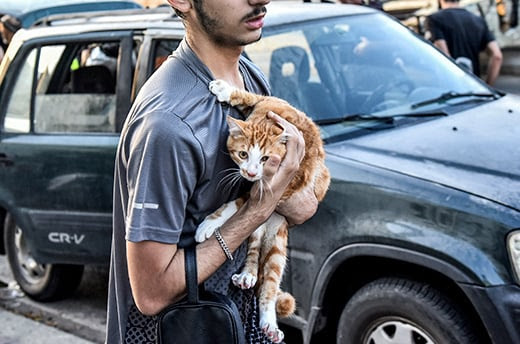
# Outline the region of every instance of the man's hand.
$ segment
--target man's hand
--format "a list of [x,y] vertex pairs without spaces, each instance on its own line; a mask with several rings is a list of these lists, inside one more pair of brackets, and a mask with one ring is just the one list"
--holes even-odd
[[[291,199],[280,202],[280,198],[296,173],[305,154],[305,143],[302,133],[293,125],[273,112],[269,112],[269,118],[285,129],[285,132],[288,138],[286,145],[286,154],[284,160],[280,161],[280,156],[271,156],[264,166],[264,179],[253,186],[250,196],[254,204],[264,201],[271,206],[265,209],[270,214],[275,210],[286,217],[290,224],[301,224],[313,215],[316,211],[318,202],[311,187],[305,189],[300,193],[293,195]],[[269,185],[263,185],[260,183],[266,183]]]
[[264,168],[263,179],[255,183],[252,188],[250,194],[250,202],[256,206],[259,206],[261,210],[265,211],[268,217],[275,209],[281,197],[297,171],[305,153],[305,144],[302,134],[296,127],[273,112],[269,112],[268,116],[279,125],[283,127],[287,136],[286,149],[286,154],[282,162],[281,157],[273,154],[265,163]]

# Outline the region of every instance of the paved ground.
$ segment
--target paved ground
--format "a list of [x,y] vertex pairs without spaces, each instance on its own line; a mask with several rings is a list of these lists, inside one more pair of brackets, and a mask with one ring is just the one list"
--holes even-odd
[[[5,256],[0,256],[0,310],[4,309],[27,317],[26,330],[19,329],[21,337],[9,342],[3,339],[4,329],[0,330],[0,343],[4,344],[13,343],[47,343],[38,341],[23,341],[24,335],[30,338],[34,328],[40,328],[39,323],[51,325],[58,334],[58,329],[76,335],[68,337],[67,344],[98,343],[104,343],[106,319],[106,287],[108,283],[107,269],[103,267],[87,267],[78,290],[72,298],[66,300],[48,303],[37,303],[24,296],[17,290],[7,263]],[[0,313],[0,324],[5,323],[2,315]],[[55,343],[63,343],[57,341]]]
[[5,344],[32,344],[36,343],[41,344],[88,344],[92,342],[80,338],[76,336],[57,329],[53,327],[17,314],[8,311],[0,308],[0,321],[1,325],[0,338],[0,343]]

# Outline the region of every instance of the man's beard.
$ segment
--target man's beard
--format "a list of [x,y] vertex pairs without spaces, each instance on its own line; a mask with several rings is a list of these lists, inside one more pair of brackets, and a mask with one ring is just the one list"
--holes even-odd
[[[214,18],[207,14],[203,8],[202,1],[194,1],[195,8],[199,21],[201,25],[204,30],[212,40],[220,45],[231,46],[244,46],[257,41],[261,38],[260,34],[257,39],[252,40],[247,40],[249,41],[242,40],[238,37],[221,34],[219,32],[220,27],[218,20]],[[250,13],[243,18],[243,20],[247,20],[248,18],[252,18],[266,12],[266,7],[257,7]]]

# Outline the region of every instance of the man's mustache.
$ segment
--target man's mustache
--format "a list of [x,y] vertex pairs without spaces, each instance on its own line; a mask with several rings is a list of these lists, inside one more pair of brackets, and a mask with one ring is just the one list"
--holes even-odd
[[245,21],[252,18],[256,17],[267,12],[267,10],[265,6],[261,6],[263,7],[258,7],[253,10],[253,11],[246,15],[243,19]]

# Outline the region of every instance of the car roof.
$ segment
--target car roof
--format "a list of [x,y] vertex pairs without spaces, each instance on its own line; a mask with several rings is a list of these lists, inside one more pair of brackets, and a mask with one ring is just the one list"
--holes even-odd
[[63,13],[73,13],[91,11],[112,10],[134,8],[142,8],[141,5],[131,0],[51,0],[33,0],[29,1],[19,0],[2,0],[2,4],[0,7],[0,14],[8,14],[19,19],[23,28],[28,28],[40,19],[54,14]]
[[265,21],[267,26],[272,26],[283,25],[298,22],[338,16],[362,14],[363,13],[378,12],[370,7],[365,6],[345,4],[327,3],[312,3],[289,1],[272,1],[268,6],[268,10]]
[[[34,37],[53,36],[67,34],[72,32],[76,33],[97,31],[118,30],[172,29],[184,30],[182,22],[169,6],[150,9],[127,10],[63,14],[48,17],[43,20],[44,26],[29,29],[19,33],[26,40]],[[265,22],[270,27],[304,21],[348,15],[353,15],[379,12],[368,7],[355,5],[324,3],[309,3],[290,1],[274,1],[269,4]]]

